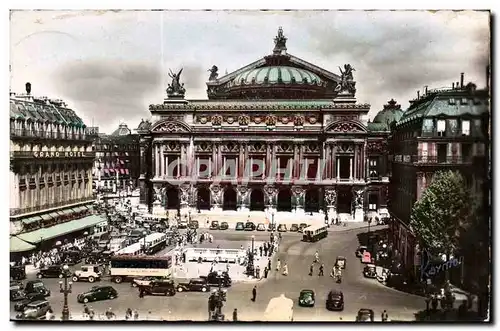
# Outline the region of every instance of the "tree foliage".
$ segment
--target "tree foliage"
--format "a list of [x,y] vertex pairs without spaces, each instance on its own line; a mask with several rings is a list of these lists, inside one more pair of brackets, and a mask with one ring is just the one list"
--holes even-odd
[[414,204],[410,220],[410,225],[415,234],[421,241],[426,249],[435,254],[453,254],[459,246],[459,236],[462,229],[466,228],[470,221],[475,208],[475,203],[467,186],[464,179],[459,172],[447,171],[440,171],[435,174],[431,183],[423,193],[420,200]]

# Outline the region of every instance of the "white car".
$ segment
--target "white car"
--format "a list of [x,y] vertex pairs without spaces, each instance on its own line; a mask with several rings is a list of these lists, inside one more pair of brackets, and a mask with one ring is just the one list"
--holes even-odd
[[265,224],[261,223],[260,222],[257,226],[256,230],[259,231],[266,231],[266,229]]
[[147,286],[153,281],[163,279],[160,277],[147,276],[143,277],[133,278],[131,285],[134,287],[143,286]]
[[96,265],[84,265],[86,266],[82,266],[80,270],[76,270],[73,274],[72,279],[75,283],[81,280],[86,280],[90,283],[92,283],[97,280],[101,279],[101,272],[99,271],[99,267]]

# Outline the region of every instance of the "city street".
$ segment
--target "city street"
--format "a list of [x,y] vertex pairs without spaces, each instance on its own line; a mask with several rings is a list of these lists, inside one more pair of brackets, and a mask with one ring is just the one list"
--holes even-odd
[[[335,231],[330,231],[328,237],[315,243],[301,242],[301,233],[284,233],[278,254],[273,259],[273,269],[268,278],[259,281],[237,282],[228,290],[227,301],[223,309],[227,318],[231,318],[233,309],[238,308],[238,319],[248,321],[261,319],[270,299],[283,294],[294,300],[294,321],[354,321],[357,311],[361,308],[369,308],[375,311],[375,319],[379,321],[381,312],[386,309],[391,320],[414,320],[413,313],[426,307],[424,299],[388,288],[371,279],[365,279],[361,272],[363,266],[354,254],[358,244],[356,235],[367,230],[367,228]],[[103,314],[110,306],[119,319],[123,319],[127,308],[139,310],[139,319],[192,320],[204,321],[208,318],[207,305],[209,295],[205,293],[177,293],[174,297],[148,296],[140,299],[136,288],[131,287],[129,283],[116,284],[111,284],[119,293],[119,297],[113,300],[94,302],[89,304],[97,314]],[[248,242],[253,234],[256,241],[269,240],[269,232],[251,232],[228,230],[226,231],[209,231],[214,235],[215,245],[218,239],[224,242]],[[69,295],[69,306],[73,319],[82,319],[83,305],[76,302],[76,296],[94,285],[88,283],[80,282],[73,284],[73,293]],[[345,310],[341,312],[331,312],[325,309],[326,294],[334,288],[343,291],[345,299]],[[63,304],[63,295],[59,293],[59,279],[43,279],[53,293],[48,299],[59,318]],[[329,274],[337,256],[347,257],[347,267],[343,273],[343,280],[341,284],[336,284]],[[303,289],[313,289],[316,294],[316,305],[312,308],[297,307],[298,293]],[[317,250],[320,255],[320,260],[325,264],[324,277],[317,276],[319,264],[315,265],[314,275],[309,277],[309,267]],[[274,270],[277,257],[288,264],[289,275],[285,276]],[[257,302],[251,302],[251,289],[257,285]],[[11,317],[15,318],[15,313],[11,302]],[[110,284],[107,279],[95,285]],[[32,274],[27,277],[32,280],[36,275]]]

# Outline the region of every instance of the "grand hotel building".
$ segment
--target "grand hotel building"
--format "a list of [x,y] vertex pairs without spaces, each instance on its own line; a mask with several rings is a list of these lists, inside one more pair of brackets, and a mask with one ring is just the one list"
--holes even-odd
[[[162,104],[150,105],[152,121],[142,121],[139,126],[141,163],[140,172],[141,201],[151,207],[184,212],[199,211],[207,214],[234,210],[252,212],[263,211],[288,215],[299,214],[316,215],[318,219],[340,217],[350,221],[362,221],[367,217],[387,217],[388,155],[386,140],[389,133],[389,125],[400,108],[393,100],[378,114],[373,123],[367,122],[370,105],[357,103],[355,96],[356,86],[351,65],[343,65],[340,76],[287,53],[286,38],[280,28],[276,37],[273,53],[231,73],[218,78],[217,67],[213,66],[207,85],[208,100],[185,100],[181,73],[170,73],[172,80],[167,89],[167,97]],[[266,165],[262,172],[256,163]],[[284,178],[288,165],[290,178]]]
[[92,189],[92,167],[95,155],[92,151],[92,136],[87,134],[85,125],[73,110],[68,108],[62,100],[50,100],[45,97],[38,98],[31,95],[31,85],[26,83],[26,94],[17,95],[11,92],[10,102],[10,253],[25,254],[33,249],[50,248],[59,241],[63,242],[71,240],[73,236],[87,232],[91,232],[93,227],[104,221],[98,215],[92,215],[91,205],[94,200]]

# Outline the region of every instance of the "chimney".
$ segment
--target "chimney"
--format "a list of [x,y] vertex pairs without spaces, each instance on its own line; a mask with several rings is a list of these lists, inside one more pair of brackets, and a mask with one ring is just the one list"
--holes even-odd
[[489,92],[490,86],[490,67],[488,64],[486,67],[486,88]]
[[464,86],[464,73],[461,73],[460,82],[460,87],[463,88]]
[[420,91],[417,91],[417,100],[421,99],[420,98]]
[[452,82],[452,89],[455,89],[455,84],[456,83]]
[[30,95],[31,91],[31,83],[27,82],[25,85],[25,87],[27,95]]
[[425,91],[425,95],[429,94],[428,93],[428,86],[426,86],[424,87]]
[[457,81],[455,86],[457,90],[458,88],[459,90],[459,82]]

